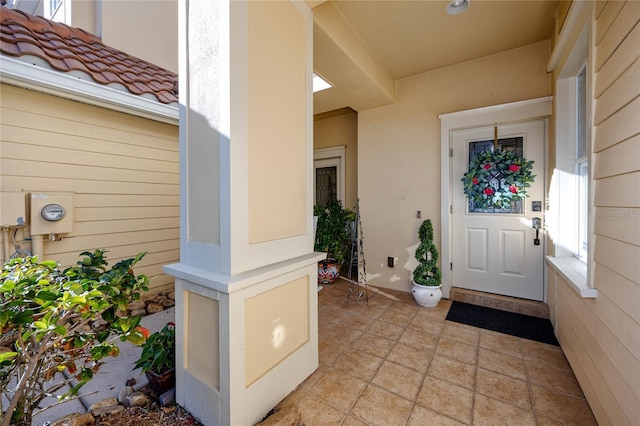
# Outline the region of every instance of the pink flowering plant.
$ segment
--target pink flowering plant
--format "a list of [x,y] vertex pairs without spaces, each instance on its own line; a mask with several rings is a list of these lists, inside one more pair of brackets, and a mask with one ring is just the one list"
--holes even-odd
[[516,156],[513,152],[504,150],[482,151],[470,162],[468,171],[462,178],[464,193],[472,201],[475,208],[484,209],[494,208],[499,209],[510,209],[515,201],[524,200],[527,196],[526,190],[534,180],[536,176],[532,174],[532,166],[535,161],[528,161],[524,158]]

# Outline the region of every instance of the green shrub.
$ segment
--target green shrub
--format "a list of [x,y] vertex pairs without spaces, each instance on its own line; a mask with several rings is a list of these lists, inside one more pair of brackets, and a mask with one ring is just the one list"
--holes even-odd
[[[140,292],[148,290],[149,277],[133,274],[132,267],[147,254],[142,252],[133,258],[120,261],[108,270],[103,250],[81,253],[84,258],[73,267],[60,271],[55,261],[38,261],[37,257],[17,258],[6,262],[0,274],[0,329],[2,340],[10,342],[10,352],[0,353],[0,385],[3,396],[10,402],[6,409],[0,404],[2,426],[13,424],[30,426],[32,414],[44,398],[54,394],[74,380],[78,382],[69,391],[57,396],[62,401],[77,395],[79,390],[98,370],[107,356],[118,356],[119,350],[109,337],[118,336],[135,344],[144,344],[145,337],[138,326],[141,317],[116,317],[117,310],[124,310],[129,302],[140,298]],[[57,373],[67,371],[70,378],[51,381]]]
[[418,232],[420,241],[415,253],[415,257],[420,263],[413,272],[413,280],[415,284],[426,286],[433,286],[438,287],[441,283],[441,272],[437,264],[439,253],[433,241],[433,228],[431,220],[427,219],[421,225]]

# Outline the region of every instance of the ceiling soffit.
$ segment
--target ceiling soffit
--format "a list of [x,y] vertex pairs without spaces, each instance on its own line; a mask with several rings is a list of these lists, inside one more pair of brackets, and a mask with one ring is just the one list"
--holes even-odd
[[563,1],[531,0],[506,1],[472,0],[470,7],[460,15],[447,15],[445,9],[449,1],[436,0],[420,1],[392,0],[335,1],[307,0],[308,4],[314,8],[314,70],[335,86],[314,95],[314,114],[348,106],[358,111],[388,104],[394,101],[394,80],[521,47],[551,38],[554,30],[554,15]]
[[314,94],[314,112],[318,113],[349,106],[357,110],[362,110],[392,103],[394,99],[394,79],[386,67],[375,55],[343,15],[333,2],[325,2],[314,9],[314,71],[332,84],[333,88]]

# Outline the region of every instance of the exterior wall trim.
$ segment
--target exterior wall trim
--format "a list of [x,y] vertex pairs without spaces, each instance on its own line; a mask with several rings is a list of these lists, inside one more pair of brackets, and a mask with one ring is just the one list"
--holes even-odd
[[169,124],[178,125],[178,107],[164,104],[114,89],[108,86],[104,86],[56,71],[42,68],[20,60],[3,55],[0,71],[0,82],[61,97],[88,104]]
[[568,12],[565,24],[562,29],[555,47],[553,50],[547,66],[547,72],[553,72],[556,68],[560,60],[561,55],[566,49],[572,34],[575,29],[579,24],[579,19],[580,13],[584,7],[586,2],[580,1],[573,1]]
[[561,275],[574,291],[582,298],[597,298],[598,293],[597,289],[588,287],[587,285],[586,270],[586,265],[577,259],[570,257],[562,257],[546,256],[545,259],[548,266],[554,269],[557,273]]

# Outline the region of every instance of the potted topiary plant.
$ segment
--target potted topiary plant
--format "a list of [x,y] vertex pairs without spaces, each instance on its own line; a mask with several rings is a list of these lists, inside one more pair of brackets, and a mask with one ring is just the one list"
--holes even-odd
[[349,251],[351,232],[350,222],[355,221],[355,215],[351,210],[344,208],[340,200],[329,202],[326,206],[320,206],[316,205],[314,208],[314,215],[317,216],[317,223],[315,245],[314,250],[327,253],[326,259],[320,262],[318,266],[318,281],[322,284],[328,284],[333,282],[338,276],[340,269],[347,261]]
[[433,241],[433,227],[430,219],[426,219],[421,225],[418,232],[420,243],[417,248],[415,253],[415,257],[419,264],[413,272],[413,278],[412,282],[413,286],[412,292],[417,303],[422,306],[428,307],[432,307],[436,306],[442,296],[441,285],[441,272],[437,264],[439,253]]
[[146,341],[142,346],[142,352],[139,359],[135,363],[135,368],[140,368],[144,372],[148,379],[150,388],[159,395],[160,395],[175,386],[175,323],[169,322],[158,332],[152,334],[147,337]]

